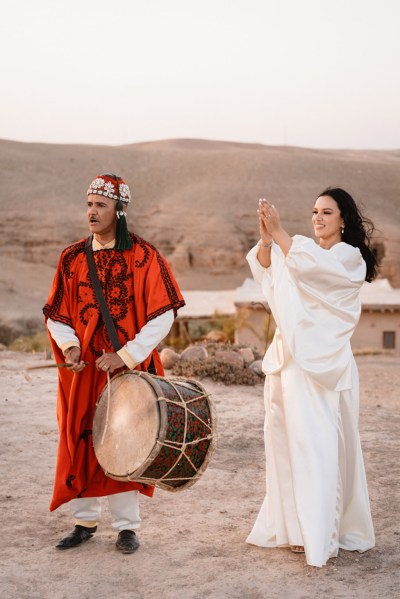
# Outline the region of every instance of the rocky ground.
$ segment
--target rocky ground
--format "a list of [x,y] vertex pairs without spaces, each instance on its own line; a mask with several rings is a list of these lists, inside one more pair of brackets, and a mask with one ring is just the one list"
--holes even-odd
[[141,502],[143,522],[140,534],[141,547],[136,554],[125,556],[116,551],[107,508],[96,536],[85,545],[67,552],[60,552],[53,548],[58,539],[71,528],[71,520],[66,506],[51,515],[48,510],[51,492],[57,440],[57,428],[55,416],[56,369],[33,370],[28,381],[23,370],[29,365],[41,363],[40,356],[2,351],[0,355],[0,401],[2,472],[0,507],[2,519],[2,537],[0,547],[0,594],[5,599],[129,599],[240,599],[272,599],[285,596],[295,599],[393,599],[398,597],[400,578],[400,509],[399,494],[400,450],[398,441],[400,430],[400,373],[398,356],[361,356],[357,358],[361,379],[361,405],[360,426],[377,540],[375,548],[363,555],[343,551],[322,570],[306,566],[304,558],[285,549],[264,549],[247,545],[244,541],[252,526],[264,495],[263,386],[228,386],[205,379],[203,383],[214,399],[219,417],[217,449],[210,465],[199,481],[188,490],[176,494],[158,490],[153,499],[143,498]]

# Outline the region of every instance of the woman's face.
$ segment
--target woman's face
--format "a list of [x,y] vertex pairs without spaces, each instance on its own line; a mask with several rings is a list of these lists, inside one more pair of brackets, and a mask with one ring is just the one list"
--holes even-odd
[[317,200],[314,206],[312,220],[315,236],[319,239],[321,247],[329,247],[341,241],[341,229],[344,222],[342,218],[337,204],[335,200],[329,196],[320,196]]

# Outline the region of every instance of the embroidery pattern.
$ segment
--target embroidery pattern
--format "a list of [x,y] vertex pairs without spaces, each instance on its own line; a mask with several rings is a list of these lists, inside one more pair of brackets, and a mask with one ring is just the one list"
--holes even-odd
[[68,488],[72,489],[72,484],[76,477],[75,475],[70,475],[66,480],[66,484]]
[[108,197],[115,200],[119,199],[125,203],[128,204],[131,198],[129,186],[124,183],[118,183],[118,190],[119,198],[116,191],[116,183],[107,176],[107,181],[102,177],[97,177],[90,185],[86,195],[96,194]]
[[80,434],[79,439],[79,440],[83,439],[86,442],[88,442],[89,437],[92,433],[92,430],[90,429],[86,429]]
[[160,269],[160,273],[170,301],[169,305],[164,306],[156,311],[148,315],[148,320],[151,320],[171,309],[173,309],[176,317],[177,310],[185,305],[184,301],[179,299],[175,286],[171,278],[165,262],[160,253],[152,244],[135,235],[131,235],[132,241],[138,245],[142,249],[144,256],[140,262],[137,258],[135,261],[135,266],[141,268],[146,264],[150,255],[149,247],[155,252],[158,264]]
[[[116,250],[94,251],[94,258],[102,290],[119,336],[127,342],[130,340],[128,333],[120,324],[127,316],[129,308],[134,306],[133,284],[133,272],[128,272],[128,266],[123,253]],[[80,307],[79,314],[80,321],[86,328],[95,318],[96,326],[89,345],[91,353],[97,357],[101,355],[104,347],[109,347],[112,351],[112,344],[104,323],[91,282],[89,272],[84,280],[78,282],[76,292],[76,300]],[[179,297],[165,262],[161,255],[154,246],[135,234],[131,234],[134,250],[139,248],[144,255],[135,259],[135,268],[144,268],[149,261],[151,249],[155,253],[162,280],[168,295],[169,303],[161,307],[147,316],[149,321],[171,309],[175,312],[186,303]],[[60,313],[64,292],[63,279],[69,280],[74,277],[73,263],[79,254],[83,254],[82,258],[84,261],[85,239],[72,245],[65,249],[57,284],[57,289],[52,304],[46,304],[43,310],[45,316],[74,327],[69,317]]]
[[[134,303],[133,288],[133,273],[128,273],[128,267],[122,252],[111,250],[94,252],[94,258],[98,275],[106,302],[116,328],[122,335],[126,342],[129,341],[128,333],[119,323],[126,318],[129,305]],[[78,283],[77,298],[78,303],[83,305],[79,313],[80,320],[86,327],[92,318],[98,319],[94,333],[89,344],[91,352],[96,356],[100,356],[105,345],[111,348],[112,344],[103,320],[88,273],[86,280]]]
[[136,244],[142,249],[143,253],[143,258],[141,261],[137,259],[135,259],[135,265],[137,268],[141,268],[145,266],[145,265],[148,261],[150,254],[149,247],[153,249],[155,249],[152,245],[147,242],[146,242],[141,238],[131,233],[131,237],[133,244]]
[[79,254],[84,252],[85,241],[80,241],[66,248],[63,253],[62,264],[58,277],[57,286],[57,290],[52,304],[46,304],[43,309],[43,313],[47,318],[51,318],[68,325],[72,327],[72,322],[70,317],[65,315],[60,314],[60,309],[64,294],[63,276],[65,275],[67,279],[72,279],[74,275],[74,272],[71,268],[72,263]]
[[126,184],[119,184],[119,193],[122,201],[130,202],[130,190],[128,185]]

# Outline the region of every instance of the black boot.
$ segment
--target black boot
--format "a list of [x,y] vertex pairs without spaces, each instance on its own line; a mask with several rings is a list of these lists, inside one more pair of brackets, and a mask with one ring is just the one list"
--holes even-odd
[[87,527],[80,525],[76,525],[71,533],[64,537],[57,543],[56,548],[61,549],[66,549],[75,547],[86,541],[92,537],[94,532],[97,530],[97,526],[91,527]]
[[130,530],[123,530],[119,532],[118,537],[116,544],[116,548],[125,554],[129,554],[134,552],[138,549],[139,545],[139,541],[134,531]]

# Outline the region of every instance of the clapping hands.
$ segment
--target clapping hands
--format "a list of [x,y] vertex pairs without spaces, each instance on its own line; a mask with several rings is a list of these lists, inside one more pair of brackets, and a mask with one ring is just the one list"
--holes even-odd
[[257,213],[258,213],[259,221],[260,236],[264,244],[268,244],[273,240],[274,235],[281,227],[279,214],[274,205],[269,202],[264,198],[258,200],[259,201]]

